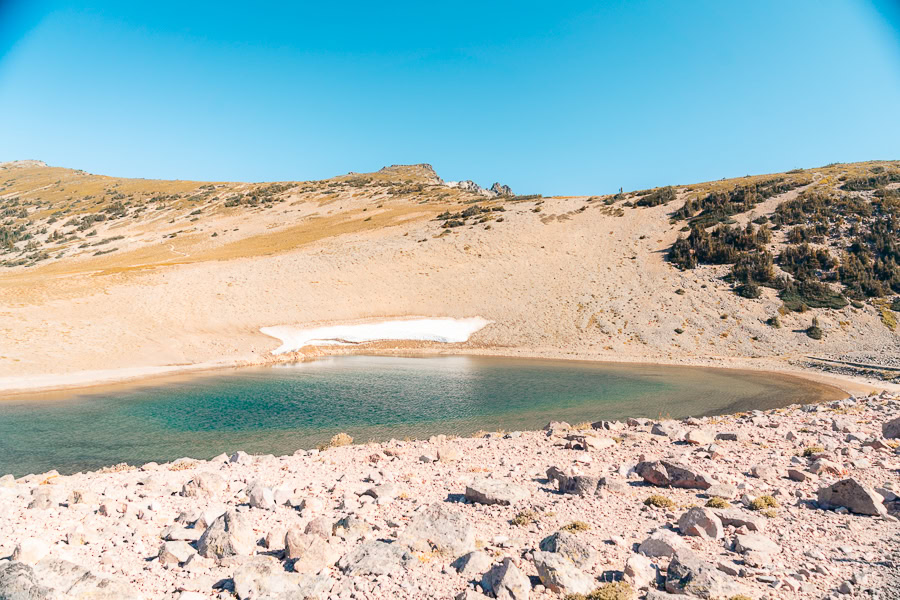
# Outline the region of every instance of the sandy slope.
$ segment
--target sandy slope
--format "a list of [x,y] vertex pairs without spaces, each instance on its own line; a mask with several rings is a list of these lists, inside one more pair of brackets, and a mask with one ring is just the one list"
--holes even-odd
[[[464,343],[441,347],[438,351],[536,355],[552,357],[788,368],[786,358],[856,350],[899,353],[898,336],[887,329],[871,307],[787,315],[779,331],[763,324],[781,303],[770,289],[756,302],[739,298],[719,279],[724,269],[712,266],[681,273],[664,261],[664,253],[679,232],[666,218],[672,206],[620,209],[583,198],[555,198],[508,203],[501,222],[456,228],[443,234],[436,213],[465,206],[448,201],[420,204],[414,197],[389,200],[352,196],[329,201],[288,203],[267,212],[215,213],[203,218],[196,233],[156,242],[160,229],[185,226],[143,222],[113,226],[143,233],[130,236],[121,252],[106,256],[66,259],[35,267],[0,271],[0,390],[73,385],[188,367],[265,362],[280,342],[259,332],[261,327],[336,324],[397,317],[482,317],[493,322]],[[801,332],[817,313],[828,337],[814,342]]]

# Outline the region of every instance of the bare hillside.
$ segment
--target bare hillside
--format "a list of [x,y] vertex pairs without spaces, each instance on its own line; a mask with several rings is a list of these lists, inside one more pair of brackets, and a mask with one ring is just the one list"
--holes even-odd
[[891,380],[900,364],[896,316],[900,278],[897,229],[900,162],[868,162],[593,197],[515,196],[499,185],[486,192],[470,182],[446,183],[427,165],[401,166],[314,182],[236,183],[119,179],[25,161],[0,165],[0,390],[74,385],[192,367],[267,362],[279,341],[259,333],[261,326],[343,323],[406,316],[481,316],[493,322],[462,345],[383,343],[365,349],[469,352],[775,368],[806,368],[810,356],[865,365],[851,368],[877,380]]

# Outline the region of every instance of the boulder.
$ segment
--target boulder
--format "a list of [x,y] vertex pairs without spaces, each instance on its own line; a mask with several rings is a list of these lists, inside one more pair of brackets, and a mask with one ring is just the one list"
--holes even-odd
[[[50,558],[44,558],[33,566],[33,571],[35,576],[42,585],[56,590],[65,591],[69,590],[72,586],[84,577],[89,574],[89,570],[79,565],[65,560]],[[0,591],[0,598],[4,597]]]
[[714,511],[724,526],[732,526],[736,528],[744,527],[750,531],[763,531],[765,527],[766,519],[737,508],[731,508],[727,509],[717,509]]
[[12,560],[28,564],[35,564],[46,556],[50,550],[49,544],[44,540],[37,538],[24,538],[15,548],[11,557]]
[[187,497],[198,497],[219,498],[227,489],[227,483],[221,476],[216,473],[208,472],[198,474],[191,480],[182,487],[181,495]]
[[539,546],[541,551],[547,552],[551,552],[560,554],[569,560],[579,568],[590,568],[596,560],[597,556],[595,550],[584,540],[575,534],[565,531],[557,531],[557,532],[545,538],[541,541]]
[[251,507],[258,508],[265,510],[274,510],[276,506],[273,490],[263,485],[255,485],[251,490],[249,496],[249,504]]
[[679,530],[685,535],[702,537],[714,539],[721,539],[724,535],[723,524],[719,517],[710,508],[700,507],[693,507],[681,515],[678,521]]
[[0,562],[0,598],[11,600],[54,600],[58,597],[52,589],[41,584],[32,567],[26,564],[15,561]]
[[246,600],[289,593],[296,590],[300,582],[299,575],[286,573],[280,563],[268,557],[253,557],[240,565],[233,573],[234,592],[240,600]]
[[342,557],[338,562],[338,566],[345,574],[353,576],[358,575],[386,575],[398,572],[414,559],[413,555],[403,546],[399,544],[395,544],[374,540],[359,545],[350,552]]
[[882,437],[889,439],[895,439],[900,438],[900,416],[882,424]]
[[542,584],[552,591],[564,594],[588,594],[597,586],[594,578],[584,573],[563,555],[552,552],[538,551],[533,553],[533,560]]
[[476,550],[463,555],[455,560],[452,564],[459,574],[469,579],[486,572],[491,566],[494,560],[486,553],[480,550]]
[[721,483],[715,483],[705,490],[705,494],[710,497],[719,497],[728,500],[734,500],[738,495],[739,491],[737,487],[731,484]]
[[200,555],[209,558],[220,558],[238,555],[248,555],[252,553],[256,545],[256,539],[252,528],[244,516],[230,508],[223,514],[216,518],[199,539],[197,547]]
[[327,539],[331,537],[333,532],[332,525],[325,517],[317,517],[308,522],[304,529],[304,533],[309,534],[317,535],[322,538]]
[[635,472],[646,481],[654,485],[706,490],[717,482],[708,474],[684,464],[668,460],[660,460],[658,461],[644,461],[635,466]]
[[190,557],[196,553],[194,549],[187,543],[183,541],[168,541],[161,544],[158,554],[158,559],[161,564],[174,564],[178,565],[187,561]]
[[780,546],[769,538],[763,535],[755,533],[735,535],[734,546],[735,551],[744,554],[752,553],[763,554],[775,554],[781,551]]
[[678,422],[670,420],[664,420],[656,423],[651,427],[651,434],[665,436],[674,440],[682,440],[685,434],[685,430]]
[[596,494],[600,484],[601,478],[597,476],[583,475],[575,475],[566,479],[560,486],[559,491],[580,496],[592,496]]
[[442,503],[438,502],[431,505],[413,519],[407,527],[398,537],[398,541],[413,550],[426,552],[433,550],[443,553],[458,555],[475,549],[475,530],[467,518],[460,513],[451,509]]
[[716,437],[710,432],[700,429],[695,429],[687,432],[684,437],[684,441],[693,445],[708,445],[713,443]]
[[660,529],[653,533],[640,544],[638,551],[645,556],[654,557],[671,557],[679,550],[688,548],[686,544],[677,534],[670,530]]
[[691,550],[680,550],[673,557],[668,567],[665,582],[665,590],[670,593],[682,595],[695,596],[708,599],[717,598],[729,598],[745,592],[745,587],[732,581],[728,576],[716,569],[714,565],[703,560]]
[[494,566],[482,577],[481,584],[485,592],[493,594],[498,600],[528,600],[531,588],[530,580],[516,566],[508,556],[499,564]]
[[340,553],[327,541],[318,535],[302,533],[297,529],[291,529],[284,535],[284,555],[285,559],[294,561],[292,567],[295,572],[317,572],[326,567],[334,565],[340,557]]
[[841,465],[825,458],[819,458],[812,462],[809,469],[813,474],[820,475],[830,475],[836,477],[844,476],[847,472]]
[[465,488],[465,498],[469,501],[489,505],[495,504],[506,505],[514,504],[530,497],[530,493],[528,489],[521,485],[510,482],[484,478],[479,478]]
[[657,576],[657,569],[648,557],[641,554],[632,554],[626,561],[623,571],[624,577],[634,588],[638,589],[651,587],[656,582]]
[[346,540],[353,540],[361,538],[371,530],[371,525],[362,519],[354,515],[350,515],[341,519],[334,524],[332,528],[332,534]]
[[848,478],[818,490],[817,498],[819,506],[823,508],[845,507],[852,513],[867,515],[885,515],[887,512],[883,502],[883,498],[872,488],[862,484],[854,478]]

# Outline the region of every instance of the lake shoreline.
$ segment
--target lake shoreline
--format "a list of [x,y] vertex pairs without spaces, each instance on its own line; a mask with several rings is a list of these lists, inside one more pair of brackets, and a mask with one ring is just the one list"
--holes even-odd
[[199,363],[125,368],[32,376],[0,377],[0,403],[30,395],[44,396],[72,392],[88,393],[116,387],[151,384],[158,381],[208,374],[217,371],[309,361],[330,356],[355,355],[424,357],[444,355],[534,359],[559,361],[660,366],[679,366],[751,371],[797,377],[836,388],[850,395],[863,394],[875,391],[899,391],[900,385],[842,374],[825,373],[819,370],[788,364],[784,358],[770,357],[753,358],[745,357],[659,357],[588,355],[571,353],[567,354],[557,349],[544,349],[482,346],[470,344],[442,344],[422,342],[410,342],[403,344],[393,343],[371,343],[355,346],[322,346],[306,348],[302,351],[247,359],[227,360]]

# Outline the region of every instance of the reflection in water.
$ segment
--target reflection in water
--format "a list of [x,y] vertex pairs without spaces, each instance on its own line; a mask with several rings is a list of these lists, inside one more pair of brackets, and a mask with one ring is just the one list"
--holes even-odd
[[696,416],[844,397],[840,391],[819,384],[771,374],[698,368],[456,356],[421,358],[343,356],[296,364],[242,369],[143,385],[79,394],[70,393],[35,399],[18,399],[0,404],[0,473],[22,474],[56,469],[64,473],[123,462],[134,464],[189,456],[203,458],[240,449],[250,452],[283,454],[322,443],[339,431],[347,431],[358,440],[423,437],[437,433],[465,435],[477,430],[541,428],[548,420],[590,421],[638,416]]

